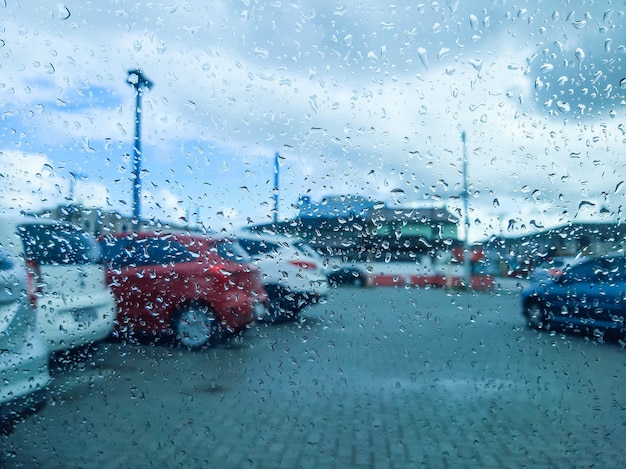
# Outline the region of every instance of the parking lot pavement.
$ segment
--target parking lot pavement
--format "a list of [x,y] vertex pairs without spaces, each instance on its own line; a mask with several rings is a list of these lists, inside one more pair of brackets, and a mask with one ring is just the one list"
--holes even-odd
[[302,321],[253,326],[240,341],[197,352],[164,346],[103,343],[92,366],[55,373],[55,390],[46,409],[19,425],[14,434],[4,438],[0,468],[57,469],[102,467],[167,468],[314,468],[513,467],[619,467],[626,458],[623,436],[626,408],[624,350],[614,343],[598,343],[586,337],[537,332],[525,328],[520,315],[516,286],[493,293],[477,294],[460,291],[342,287],[333,290],[328,300],[305,311]]

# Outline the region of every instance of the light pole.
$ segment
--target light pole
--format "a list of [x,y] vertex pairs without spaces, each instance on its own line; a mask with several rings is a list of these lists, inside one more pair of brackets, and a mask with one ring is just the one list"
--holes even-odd
[[279,207],[279,168],[280,170],[279,163],[279,154],[280,153],[276,152],[274,158],[274,186],[273,190],[274,194],[273,193],[274,200],[273,221],[276,226],[278,221]]
[[464,223],[463,259],[463,266],[465,286],[467,288],[471,287],[471,276],[470,253],[468,237],[470,224],[468,210],[468,186],[467,163],[466,140],[466,134],[463,130],[461,136],[463,148],[462,164],[463,180],[463,201]]
[[133,224],[139,225],[141,213],[140,206],[141,180],[141,159],[142,155],[141,144],[141,116],[142,110],[141,103],[141,99],[145,91],[151,89],[153,85],[143,74],[140,69],[128,71],[128,82],[135,91],[136,95],[135,120],[135,135],[133,149]]

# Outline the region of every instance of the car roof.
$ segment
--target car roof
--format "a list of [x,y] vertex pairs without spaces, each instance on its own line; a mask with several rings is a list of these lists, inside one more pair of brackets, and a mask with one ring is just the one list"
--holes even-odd
[[100,239],[114,238],[117,239],[129,238],[136,239],[163,238],[173,238],[179,240],[190,240],[217,241],[227,238],[224,236],[218,236],[192,232],[159,231],[125,231],[123,232],[115,232],[106,234],[100,237]]
[[592,262],[600,260],[624,259],[625,257],[624,253],[614,253],[610,254],[600,255],[586,256],[582,256],[577,258],[568,265],[566,269],[569,269],[580,264]]
[[7,225],[14,225],[29,224],[50,225],[60,225],[58,224],[76,226],[69,222],[62,220],[53,219],[49,218],[42,218],[26,216],[14,216],[0,215],[0,219],[2,224]]

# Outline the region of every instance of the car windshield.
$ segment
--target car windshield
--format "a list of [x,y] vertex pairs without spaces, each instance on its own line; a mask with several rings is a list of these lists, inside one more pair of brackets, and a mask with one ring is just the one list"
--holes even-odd
[[[0,207],[0,246],[25,276],[23,290],[42,341],[43,357],[9,361],[27,348],[0,353],[0,467],[37,468],[145,467],[204,468],[622,467],[626,458],[626,285],[621,281],[626,247],[626,0],[287,0],[112,0],[84,1],[0,0]],[[38,344],[20,336],[11,344]]]
[[245,264],[251,262],[250,257],[246,251],[237,241],[227,240],[222,240],[216,243],[217,253],[223,258],[241,264]]

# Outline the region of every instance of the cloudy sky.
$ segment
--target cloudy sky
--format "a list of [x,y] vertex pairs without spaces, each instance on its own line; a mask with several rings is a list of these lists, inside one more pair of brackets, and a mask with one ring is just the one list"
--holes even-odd
[[132,214],[132,159],[134,132],[135,96],[127,81],[129,70],[140,69],[155,85],[142,99],[143,190],[141,215],[163,220],[182,219],[199,220],[214,230],[271,221],[273,204],[274,153],[280,153],[280,218],[292,217],[301,194],[317,200],[332,194],[360,194],[401,206],[445,205],[460,215],[463,181],[461,132],[466,132],[471,238],[482,239],[493,233],[512,234],[577,220],[622,220],[626,145],[626,60],[625,1],[395,1],[363,0],[319,1],[189,0],[177,2],[104,0],[55,2],[0,0],[0,208],[6,212],[51,207],[69,200]]

